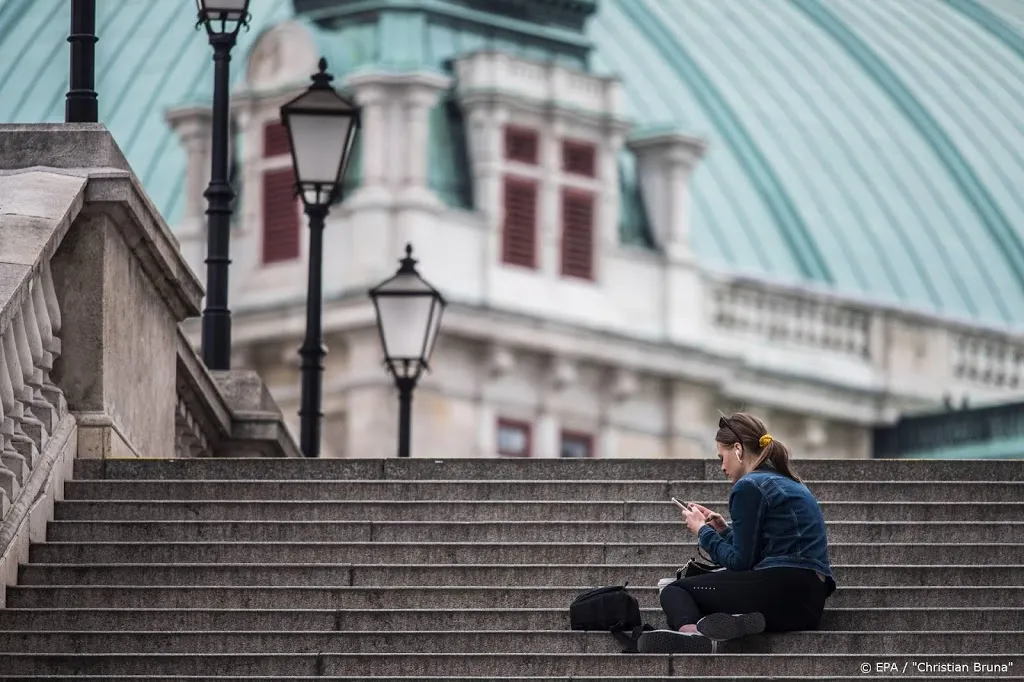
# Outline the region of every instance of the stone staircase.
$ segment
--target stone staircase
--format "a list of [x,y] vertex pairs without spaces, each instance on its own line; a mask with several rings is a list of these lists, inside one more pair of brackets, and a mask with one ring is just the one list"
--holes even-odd
[[853,679],[896,676],[946,680],[1024,677],[1024,461],[799,460],[796,467],[823,504],[839,588],[829,601],[821,631],[763,635],[724,645],[719,654],[690,656],[624,655],[609,634],[569,631],[566,605],[581,590],[628,580],[650,623],[663,626],[654,585],[696,553],[669,495],[699,502],[725,513],[729,486],[712,460],[368,460],[196,459],[188,460],[78,460],[44,543],[34,544],[0,615],[0,679],[21,679],[523,679],[600,680]]

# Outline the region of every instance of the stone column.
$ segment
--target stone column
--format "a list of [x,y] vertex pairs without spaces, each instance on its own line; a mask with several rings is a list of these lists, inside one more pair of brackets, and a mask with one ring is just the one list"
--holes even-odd
[[167,122],[177,134],[186,154],[185,203],[183,213],[183,227],[187,233],[202,231],[205,224],[205,203],[204,193],[209,180],[210,166],[210,140],[211,112],[208,107],[191,107],[169,111],[166,115]]
[[440,204],[439,198],[428,188],[430,134],[430,118],[432,110],[438,105],[441,95],[451,84],[450,77],[429,73],[414,73],[395,77],[391,84],[392,91],[401,103],[403,128],[407,139],[403,141],[404,158],[400,167],[402,171],[399,197],[400,201],[412,203]]
[[380,74],[370,73],[360,75],[348,79],[348,84],[354,92],[355,98],[362,109],[360,138],[362,146],[362,182],[352,200],[357,202],[383,199],[388,193],[390,176],[388,159],[390,142],[388,138],[389,126],[387,107],[390,98],[386,82]]
[[692,248],[689,231],[689,180],[695,167],[706,151],[706,144],[703,140],[675,132],[659,132],[654,134],[635,136],[628,141],[627,146],[637,157],[637,174],[640,181],[640,190],[649,212],[658,244],[672,260],[679,262],[692,260]]

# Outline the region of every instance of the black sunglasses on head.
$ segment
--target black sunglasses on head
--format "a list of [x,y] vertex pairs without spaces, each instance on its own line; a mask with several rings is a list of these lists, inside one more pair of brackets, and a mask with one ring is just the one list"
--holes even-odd
[[738,443],[742,444],[742,438],[728,422],[727,418],[723,417],[720,417],[719,424],[719,428],[727,429],[735,435]]

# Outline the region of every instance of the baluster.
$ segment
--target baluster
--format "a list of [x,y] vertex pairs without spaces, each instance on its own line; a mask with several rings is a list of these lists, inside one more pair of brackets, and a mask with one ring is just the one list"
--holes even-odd
[[53,337],[53,327],[50,323],[50,314],[46,307],[46,296],[43,292],[43,284],[41,280],[32,289],[32,307],[36,314],[36,321],[39,326],[39,340],[43,347],[42,360],[38,367],[42,373],[43,397],[52,409],[54,419],[59,420],[66,408],[67,404],[60,389],[55,386],[50,378],[50,374],[53,370],[53,360],[60,352],[59,348],[60,340]]
[[[44,398],[54,410],[56,419],[60,419],[66,412],[66,401],[62,391],[52,381],[50,376],[55,361],[61,354],[61,341],[56,335],[46,294],[49,271],[48,265],[40,275],[39,280],[33,290],[33,303],[35,314],[39,325],[42,346],[44,350],[41,366],[42,372],[42,393]],[[52,290],[52,281],[48,287]]]
[[24,408],[22,423],[22,430],[33,439],[40,451],[43,449],[48,434],[43,423],[33,409],[35,400],[34,366],[26,332],[24,314],[18,314],[14,319],[11,326],[13,330],[18,363],[21,370],[22,382],[21,389],[16,394],[23,404]]
[[12,416],[14,420],[14,432],[12,437],[15,449],[23,455],[30,466],[34,466],[41,444],[41,439],[32,437],[34,432],[37,436],[41,435],[42,425],[28,413],[22,401],[22,397],[25,390],[24,375],[20,364],[14,330],[15,325],[11,324],[3,336],[3,341],[7,371],[13,394]]
[[45,351],[43,346],[39,320],[36,315],[33,291],[40,289],[37,281],[32,283],[32,290],[23,305],[22,316],[26,342],[31,360],[29,367],[27,382],[31,386],[32,396],[32,412],[42,423],[47,435],[52,434],[56,425],[56,417],[53,408],[43,395],[43,368]]
[[859,356],[870,360],[871,354],[871,350],[869,342],[871,320],[868,316],[861,314],[858,317],[854,335],[854,352]]
[[987,384],[992,382],[992,378],[994,374],[995,352],[995,345],[990,341],[986,339],[982,341],[982,355],[981,382]]
[[16,399],[6,352],[6,344],[1,341],[7,337],[6,332],[0,339],[0,405],[4,417],[0,421],[0,441],[3,447],[0,457],[6,469],[11,471],[19,485],[23,484],[31,465],[22,453],[27,452],[31,458],[31,439],[26,443],[26,437],[18,432],[18,424],[16,420],[20,406]]
[[[19,478],[9,465],[20,466],[13,461],[9,464],[7,460],[7,438],[0,430],[0,519],[4,518],[14,499],[16,499],[21,487]],[[4,420],[4,412],[2,402],[0,400],[0,425]],[[13,453],[19,457],[16,452]]]
[[822,313],[823,325],[822,347],[828,350],[836,350],[838,338],[837,331],[840,322],[840,311],[827,305],[823,305]]

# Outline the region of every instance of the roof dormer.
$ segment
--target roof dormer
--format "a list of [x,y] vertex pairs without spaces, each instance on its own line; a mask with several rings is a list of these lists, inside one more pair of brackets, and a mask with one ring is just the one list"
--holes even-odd
[[620,105],[620,85],[616,79],[565,66],[552,61],[537,62],[490,49],[464,55],[454,62],[456,98],[466,117],[470,168],[476,190],[476,207],[495,237],[494,259],[504,267],[531,269],[548,276],[586,282],[601,279],[601,251],[618,244],[619,184],[617,160],[627,127]]

